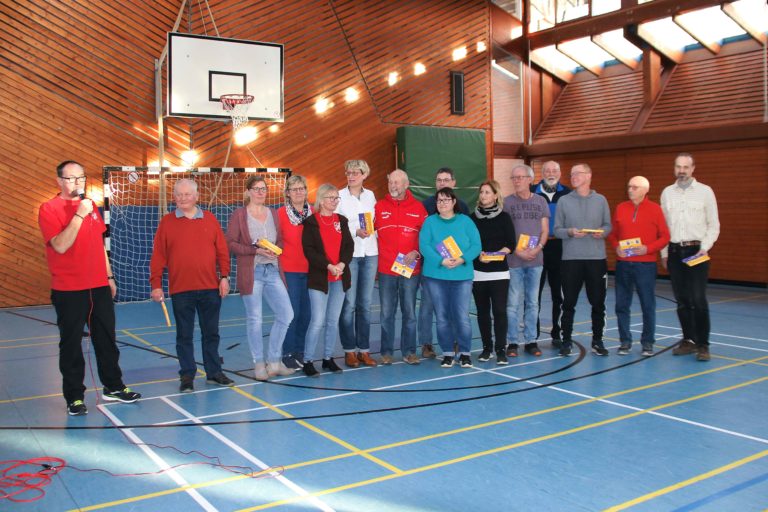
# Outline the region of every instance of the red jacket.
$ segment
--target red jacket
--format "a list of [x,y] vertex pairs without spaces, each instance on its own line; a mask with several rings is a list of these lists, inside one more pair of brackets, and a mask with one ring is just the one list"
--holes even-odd
[[617,260],[635,262],[655,262],[659,251],[667,245],[670,239],[670,234],[660,205],[651,201],[646,197],[636,208],[632,201],[626,201],[619,204],[616,209],[612,224],[612,229],[607,239],[614,249],[619,245],[619,241],[639,237],[643,245],[647,246],[647,254],[641,256],[623,257],[617,257]]
[[[379,255],[378,260],[378,271],[383,274],[399,275],[391,271],[391,267],[399,252],[405,254],[419,248],[419,232],[423,223],[427,216],[427,212],[422,203],[414,198],[410,191],[406,190],[404,200],[394,200],[389,193],[375,205],[375,229],[377,230]],[[413,274],[421,273],[421,262],[419,260]]]
[[230,257],[224,234],[219,223],[213,214],[207,211],[202,211],[202,218],[189,219],[183,216],[177,217],[175,212],[167,214],[161,219],[154,241],[154,248],[150,263],[150,281],[152,289],[162,288],[163,269],[168,268],[169,284],[169,294],[195,290],[218,290],[220,280],[217,274],[217,265],[220,276],[230,276]]

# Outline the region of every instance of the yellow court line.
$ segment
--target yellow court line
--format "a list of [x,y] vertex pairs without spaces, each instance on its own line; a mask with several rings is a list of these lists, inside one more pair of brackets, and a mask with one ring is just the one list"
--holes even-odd
[[768,450],[763,451],[735,461],[731,463],[696,476],[678,483],[666,487],[618,505],[613,506],[604,510],[604,512],[617,512],[664,495],[681,489],[721,474],[767,456],[768,456]]
[[439,468],[522,447],[611,424],[633,418],[649,412],[653,412],[703,398],[715,395],[768,380],[768,376],[718,390],[638,411],[621,416],[547,435],[479,452],[474,453],[432,464],[406,470],[401,474],[392,474],[314,492],[304,496],[297,496],[249,508],[241,509],[237,512],[250,512],[303,501],[311,497],[319,497],[369,485],[393,479],[411,475]]
[[[351,452],[354,455],[359,455],[378,465],[383,467],[396,474],[402,473],[402,470],[382,460],[335,436],[303,420],[297,420],[296,423],[335,443],[340,445]],[[289,418],[295,417],[287,412],[239,388],[235,387],[233,390],[245,397],[258,403],[284,417]]]
[[[739,366],[768,357],[764,356],[753,360],[711,369],[696,373],[605,395],[573,403],[484,423],[420,437],[409,440],[374,447],[359,451],[360,455],[398,447],[489,427],[575,407],[592,403],[610,398],[665,385]],[[190,489],[204,488],[234,481],[250,477],[246,476],[237,476],[217,480],[209,481],[143,495],[136,496],[113,502],[98,504],[81,510],[93,510],[110,507],[116,504],[132,503],[159,496],[182,492]],[[358,453],[350,452],[281,466],[285,471],[348,458],[358,455]],[[374,483],[394,478],[397,474],[382,476]],[[403,476],[410,474],[415,470],[403,470]],[[701,398],[719,392],[715,391],[704,395],[700,395]],[[258,474],[273,472],[272,468]],[[683,401],[669,403],[676,406]],[[629,414],[626,418],[634,416]]]

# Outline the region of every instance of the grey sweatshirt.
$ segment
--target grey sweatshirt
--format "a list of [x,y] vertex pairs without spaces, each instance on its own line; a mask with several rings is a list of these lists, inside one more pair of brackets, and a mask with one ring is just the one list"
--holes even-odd
[[[555,218],[554,235],[558,238],[563,240],[563,247],[562,260],[599,260],[606,259],[605,243],[604,238],[611,232],[611,222],[609,206],[605,197],[593,190],[586,196],[581,196],[575,190],[559,199]],[[573,238],[568,235],[568,228],[585,229],[603,229],[602,238],[596,239],[590,234],[582,238]]]

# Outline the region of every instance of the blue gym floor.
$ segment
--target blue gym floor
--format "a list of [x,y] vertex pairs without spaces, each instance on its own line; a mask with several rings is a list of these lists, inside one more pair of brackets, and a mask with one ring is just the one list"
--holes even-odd
[[[474,369],[440,368],[438,360],[423,360],[419,367],[403,364],[355,369],[311,379],[299,374],[265,383],[253,381],[240,297],[225,298],[221,323],[221,352],[226,370],[237,383],[232,389],[208,385],[200,373],[193,394],[179,394],[174,329],[166,327],[159,304],[146,302],[116,305],[124,380],[145,398],[136,404],[102,404],[93,355],[89,354],[87,417],[68,417],[60,392],[55,315],[50,307],[0,310],[0,460],[5,470],[14,462],[53,456],[65,462],[47,486],[15,496],[22,503],[0,498],[0,509],[21,511],[98,510],[165,511],[182,510],[491,511],[569,511],[618,510],[659,511],[756,511],[768,508],[768,335],[765,330],[768,298],[764,289],[711,285],[709,291],[712,322],[712,361],[698,363],[693,356],[674,357],[668,349],[681,338],[673,302],[658,299],[657,356],[641,358],[637,341],[630,356],[618,357],[612,286],[608,293],[607,358],[586,352],[571,358],[559,358],[546,338],[539,340],[545,354],[538,358],[523,354],[506,366],[474,361]],[[586,297],[577,307],[577,341],[588,349],[590,337]],[[378,352],[378,306],[374,308],[373,351]],[[658,282],[657,295],[672,298],[668,282]],[[542,327],[548,332],[550,302],[542,306]],[[641,327],[637,299],[633,317],[636,340]],[[34,474],[44,468],[30,463],[23,470]],[[475,324],[474,356],[481,345]],[[0,485],[0,496],[13,490]]]

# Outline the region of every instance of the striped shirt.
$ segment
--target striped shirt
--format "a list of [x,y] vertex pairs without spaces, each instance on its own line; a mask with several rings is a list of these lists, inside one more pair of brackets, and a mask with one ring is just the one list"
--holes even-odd
[[[701,244],[701,251],[709,251],[719,236],[720,228],[716,199],[713,190],[708,186],[698,182],[692,177],[692,183],[686,188],[682,188],[676,183],[665,188],[661,195],[661,205],[671,235],[670,242],[675,243],[698,240]],[[663,248],[662,253],[662,258],[667,258],[667,248]]]

